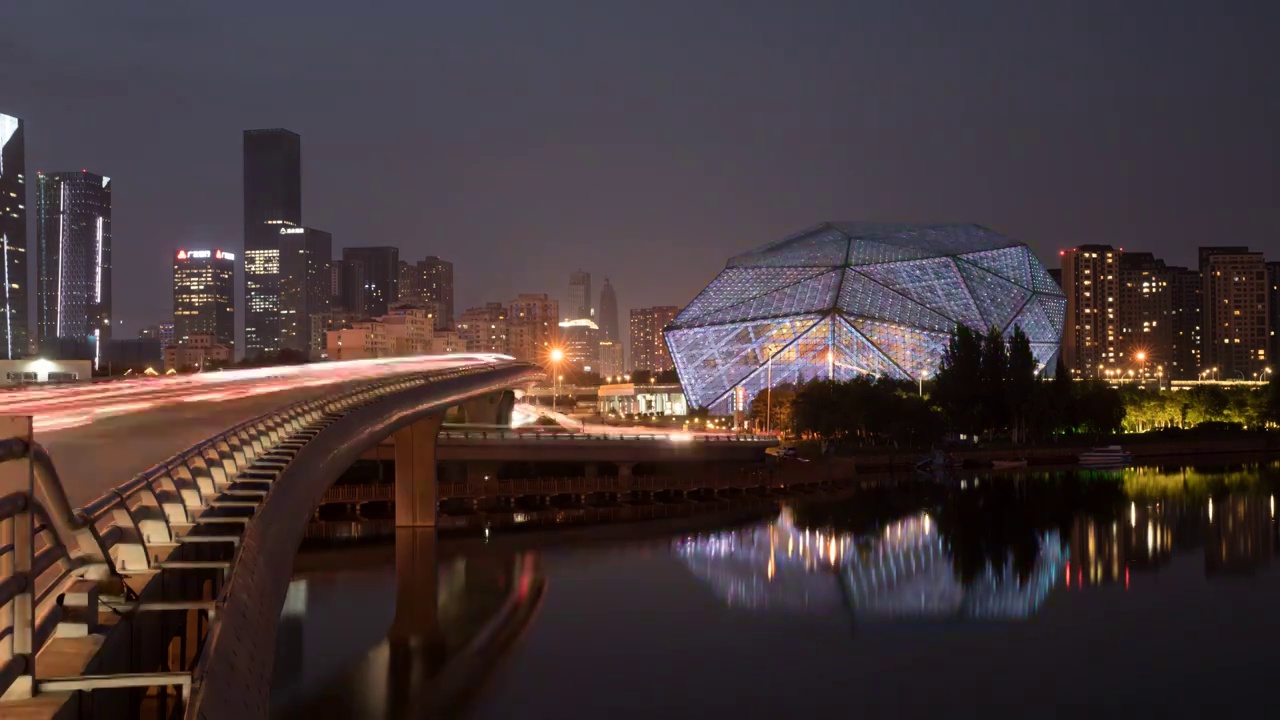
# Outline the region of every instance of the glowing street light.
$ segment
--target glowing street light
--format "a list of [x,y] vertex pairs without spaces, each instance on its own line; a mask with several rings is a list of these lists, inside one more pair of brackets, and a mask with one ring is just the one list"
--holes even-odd
[[[553,368],[554,373],[558,373],[560,363],[564,358],[564,351],[560,348],[552,348],[549,355]],[[559,382],[563,376],[556,374],[553,383],[553,413],[557,412],[557,402],[558,398]]]

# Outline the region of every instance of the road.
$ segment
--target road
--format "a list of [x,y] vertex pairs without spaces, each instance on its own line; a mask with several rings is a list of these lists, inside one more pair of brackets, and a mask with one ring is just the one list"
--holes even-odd
[[496,356],[439,356],[336,362],[285,367],[241,370],[49,387],[32,387],[0,393],[0,414],[32,415],[36,439],[50,451],[72,504],[79,507],[135,475],[225,429],[289,403],[337,392],[361,381],[419,371],[493,362]]

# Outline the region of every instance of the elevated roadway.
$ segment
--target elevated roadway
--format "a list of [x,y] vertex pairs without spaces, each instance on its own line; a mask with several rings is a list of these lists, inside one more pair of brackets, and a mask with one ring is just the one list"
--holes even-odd
[[360,382],[421,371],[490,363],[494,356],[460,355],[454,356],[399,358],[237,370],[48,387],[34,386],[0,392],[0,414],[33,415],[35,439],[51,453],[72,505],[78,507],[172,456],[238,424],[293,403],[343,392]]
[[[0,532],[0,699],[2,716],[49,716],[74,701],[73,715],[98,715],[130,704],[130,694],[110,694],[113,689],[154,688],[146,703],[164,716],[182,708],[188,717],[265,717],[274,634],[295,551],[323,491],[365,451],[391,435],[397,439],[397,525],[431,528],[436,520],[435,438],[446,414],[482,424],[508,424],[517,393],[543,377],[538,367],[494,356],[451,356],[340,363],[12,391],[0,397]],[[159,638],[142,657],[129,639],[158,632],[170,637],[208,631],[183,646],[178,661],[152,656],[173,646]],[[155,620],[182,612],[182,624]],[[104,489],[99,497],[76,510],[72,508]]]

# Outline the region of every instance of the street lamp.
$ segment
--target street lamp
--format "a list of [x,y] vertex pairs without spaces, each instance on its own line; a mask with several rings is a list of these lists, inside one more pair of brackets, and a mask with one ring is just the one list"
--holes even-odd
[[776,353],[775,351],[771,350],[768,357],[767,364],[766,417],[766,434],[771,433],[771,400],[772,378],[772,361]]
[[1146,353],[1143,351],[1138,351],[1134,357],[1139,361],[1140,365],[1140,377],[1145,378],[1145,367]]
[[557,405],[559,381],[562,377],[558,375],[559,363],[563,360],[564,356],[563,350],[559,348],[552,348],[550,352],[550,358],[553,368],[553,373],[557,373],[553,379],[553,413],[557,411]]

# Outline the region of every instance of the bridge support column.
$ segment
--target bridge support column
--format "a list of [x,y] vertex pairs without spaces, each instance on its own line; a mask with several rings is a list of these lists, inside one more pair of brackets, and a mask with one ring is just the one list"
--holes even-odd
[[437,521],[438,485],[436,474],[436,445],[439,428],[443,419],[442,414],[421,419],[409,426],[396,431],[394,435],[396,520],[396,527],[434,527]]

